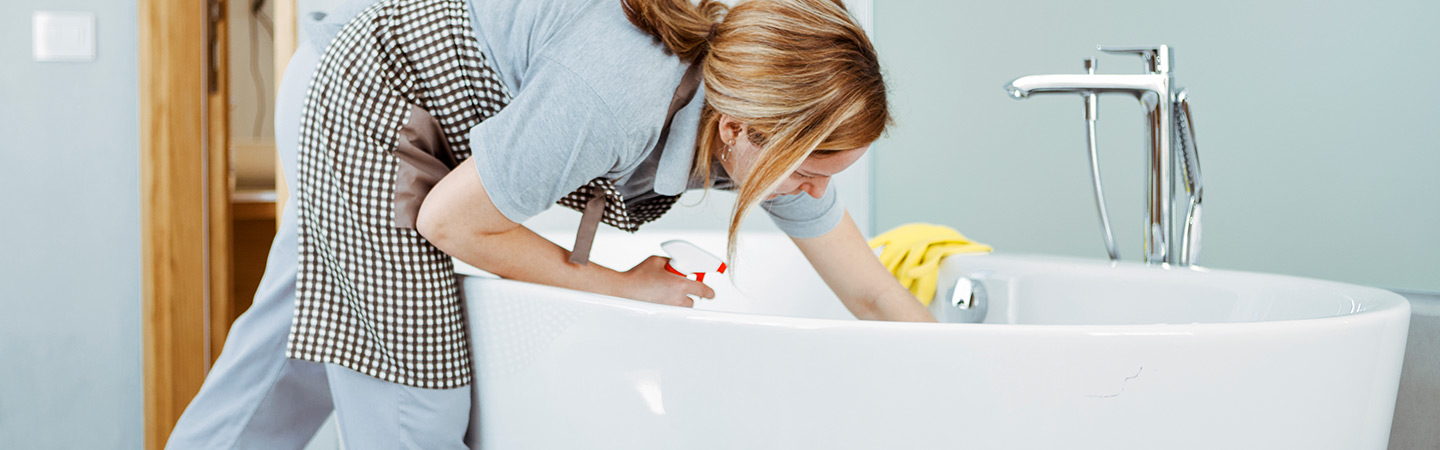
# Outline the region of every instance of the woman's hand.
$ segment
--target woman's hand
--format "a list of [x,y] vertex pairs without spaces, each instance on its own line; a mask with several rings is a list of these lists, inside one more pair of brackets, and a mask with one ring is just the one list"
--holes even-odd
[[693,307],[694,303],[687,295],[694,295],[708,299],[716,297],[714,290],[703,283],[680,276],[666,270],[665,266],[670,258],[658,256],[649,257],[629,270],[622,273],[623,284],[620,288],[620,296],[624,298],[674,306]]

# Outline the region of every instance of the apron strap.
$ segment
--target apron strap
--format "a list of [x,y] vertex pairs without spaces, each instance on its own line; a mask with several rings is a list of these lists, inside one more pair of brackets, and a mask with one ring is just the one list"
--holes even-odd
[[[597,229],[603,215],[606,194],[599,189],[591,188],[592,196],[586,204],[569,260],[571,264],[588,265],[589,255]],[[675,91],[663,126],[653,152],[663,151],[666,145],[673,120],[678,111],[691,101],[697,92],[701,79],[700,64],[696,63],[688,67]],[[647,168],[652,171],[656,168]]]
[[573,264],[588,265],[589,256],[597,229],[604,211],[606,195],[597,188],[590,189],[593,195],[587,202],[585,206],[573,249],[570,255],[569,262]]

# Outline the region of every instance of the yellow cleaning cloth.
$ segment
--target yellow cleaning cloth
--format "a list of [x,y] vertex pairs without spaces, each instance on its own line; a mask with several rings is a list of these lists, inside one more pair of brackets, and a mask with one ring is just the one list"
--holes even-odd
[[938,267],[944,257],[957,253],[993,252],[990,246],[972,241],[952,228],[932,224],[916,223],[897,227],[869,241],[869,245],[874,249],[883,248],[879,256],[881,263],[927,307],[933,299],[938,279]]

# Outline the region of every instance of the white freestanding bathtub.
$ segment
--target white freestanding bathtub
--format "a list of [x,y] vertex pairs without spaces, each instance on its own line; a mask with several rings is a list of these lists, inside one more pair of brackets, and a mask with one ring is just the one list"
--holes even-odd
[[[1386,448],[1411,310],[1403,297],[1384,290],[1296,277],[1039,256],[956,255],[942,264],[941,294],[931,308],[941,319],[978,318],[974,307],[957,316],[946,295],[956,279],[964,275],[985,290],[983,323],[920,324],[856,321],[825,286],[786,237],[778,234],[746,234],[740,248],[738,290],[726,280],[711,283],[719,297],[685,309],[481,276],[464,278],[475,367],[475,409],[471,440],[486,450],[614,448],[629,449],[1380,449]],[[720,254],[725,248],[722,234],[652,232],[635,235],[601,231],[592,259],[620,271],[659,251],[658,242],[682,237]]]

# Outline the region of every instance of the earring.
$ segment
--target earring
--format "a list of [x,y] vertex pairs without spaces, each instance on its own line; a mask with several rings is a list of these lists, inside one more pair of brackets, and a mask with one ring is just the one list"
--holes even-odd
[[727,161],[728,163],[728,156],[732,150],[730,146],[727,146],[720,156],[721,161]]

